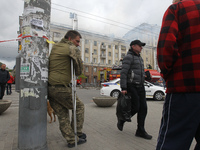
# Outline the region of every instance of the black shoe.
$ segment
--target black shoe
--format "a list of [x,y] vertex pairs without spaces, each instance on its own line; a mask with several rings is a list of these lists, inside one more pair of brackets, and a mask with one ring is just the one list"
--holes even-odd
[[120,131],[124,130],[123,129],[124,124],[125,122],[121,120],[118,120],[117,126]]
[[[79,139],[79,142],[78,140],[77,145],[83,144],[87,141],[84,139]],[[71,143],[68,143],[68,147],[71,148],[75,147],[75,143],[69,144]]]
[[78,136],[80,139],[86,139],[87,137],[85,133],[82,133],[82,135]]
[[141,131],[137,130],[135,136],[139,137],[150,140],[151,138],[152,140],[152,136],[150,135],[145,131]]

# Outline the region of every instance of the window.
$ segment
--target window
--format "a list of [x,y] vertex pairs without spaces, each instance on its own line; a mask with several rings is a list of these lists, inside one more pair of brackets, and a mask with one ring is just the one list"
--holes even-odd
[[101,59],[101,64],[104,64],[105,60],[103,59]]
[[111,48],[111,45],[108,45],[108,48]]
[[109,52],[108,55],[111,56],[111,52]]
[[88,44],[89,42],[89,40],[85,39],[85,44]]
[[97,51],[98,50],[94,49],[94,54],[97,55]]
[[53,37],[61,37],[61,34],[58,32],[53,32]]
[[108,64],[111,65],[111,60],[108,60]]
[[94,76],[94,83],[98,82],[97,81],[97,76]]
[[121,72],[121,70],[111,70],[111,74],[120,74]]
[[118,53],[117,54],[116,52],[115,57],[118,58]]
[[122,45],[121,44],[121,49],[124,50],[126,50],[126,46]]
[[85,57],[85,62],[88,63],[88,57]]
[[93,58],[93,63],[97,63],[97,59],[95,58]]
[[118,49],[118,45],[115,45],[115,49]]
[[87,48],[85,48],[85,53],[88,53],[89,51],[89,49]]
[[94,46],[97,46],[97,41],[94,41]]
[[88,82],[89,76],[85,76],[87,77],[85,80],[87,84]]
[[88,66],[85,67],[85,72],[88,72]]
[[93,69],[93,72],[97,72],[97,68],[95,66]]

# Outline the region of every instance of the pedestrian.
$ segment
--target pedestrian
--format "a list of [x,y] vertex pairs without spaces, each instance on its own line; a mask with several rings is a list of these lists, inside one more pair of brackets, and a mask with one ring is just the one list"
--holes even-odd
[[[54,110],[58,118],[61,132],[63,136],[67,141],[69,149],[75,146],[74,120],[72,111],[72,119],[70,123],[69,110],[73,110],[72,90],[71,85],[71,59],[73,59],[73,63],[75,71],[76,76],[81,75],[83,67],[82,62],[80,50],[78,48],[80,41],[81,37],[80,33],[74,30],[69,30],[61,41],[53,46],[49,59],[49,68],[48,91],[49,101],[51,106]],[[76,101],[77,135],[77,145],[82,144],[86,142],[86,134],[82,132],[83,125],[84,121],[84,105],[76,94]]]
[[[122,68],[120,78],[120,85],[122,90],[121,93],[125,95],[126,94],[131,95],[131,116],[134,116],[137,112],[137,128],[135,136],[141,137],[145,139],[152,139],[152,136],[147,133],[145,129],[145,120],[147,113],[146,93],[145,90],[144,86],[145,76],[144,65],[142,57],[140,55],[143,46],[145,46],[145,43],[144,43],[139,40],[135,40],[130,43],[130,48],[127,54],[123,59],[122,64]],[[122,132],[123,128],[125,121],[123,120],[118,119],[117,127]]]
[[195,137],[197,143],[194,150],[200,150],[200,82],[200,78],[199,74],[200,70],[200,16],[200,0],[180,0],[169,6],[164,15],[161,29],[158,42],[157,53],[157,58],[159,67],[161,71],[161,75],[166,82],[166,96],[163,109],[163,112],[160,129],[156,150],[189,150],[192,142]]
[[6,65],[4,64],[1,65],[0,74],[0,100],[3,99],[3,98],[5,91],[6,84],[7,82],[10,78],[9,72],[6,70]]
[[10,72],[9,71],[10,78],[7,82],[7,95],[11,95],[12,91],[12,84],[14,81],[14,79]]

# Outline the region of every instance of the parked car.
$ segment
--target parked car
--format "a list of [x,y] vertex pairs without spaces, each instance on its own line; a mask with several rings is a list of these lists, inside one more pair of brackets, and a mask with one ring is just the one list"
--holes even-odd
[[[107,82],[101,83],[100,95],[115,97],[119,97],[118,96],[121,91],[120,84],[120,78],[114,80],[112,80],[109,82]],[[160,101],[164,99],[165,93],[165,88],[160,86],[157,86],[147,81],[144,82],[144,83],[146,94],[146,98],[152,98],[157,101]]]

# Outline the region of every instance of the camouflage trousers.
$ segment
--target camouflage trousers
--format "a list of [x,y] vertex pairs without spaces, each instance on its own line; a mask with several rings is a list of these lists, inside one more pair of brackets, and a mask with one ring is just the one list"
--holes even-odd
[[[70,122],[69,110],[74,110],[73,109],[72,92],[71,88],[69,87],[60,87],[50,86],[52,87],[48,87],[48,96],[51,107],[53,108],[57,116],[58,117],[60,130],[63,136],[67,141],[67,142],[71,144],[75,142],[74,126],[74,122],[73,111],[72,111],[72,115],[71,120]],[[76,94],[76,110],[77,128],[77,136],[79,136],[82,134],[82,131],[84,119],[84,105],[80,100]],[[78,141],[80,139],[77,137]]]

